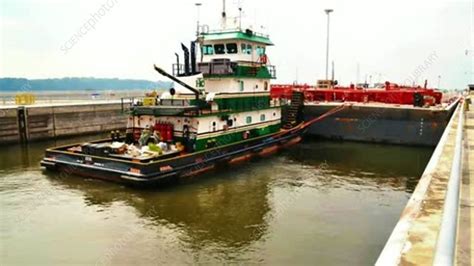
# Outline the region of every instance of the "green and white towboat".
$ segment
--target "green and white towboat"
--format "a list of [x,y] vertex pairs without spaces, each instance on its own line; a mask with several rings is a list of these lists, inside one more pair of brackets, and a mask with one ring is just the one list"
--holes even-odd
[[[240,163],[253,157],[266,156],[299,142],[308,125],[300,122],[303,100],[301,94],[295,94],[282,119],[283,101],[270,99],[270,83],[275,77],[275,67],[269,64],[266,47],[273,45],[268,35],[257,33],[250,29],[227,28],[223,22],[223,28],[211,32],[206,26],[201,26],[199,34],[189,47],[181,44],[184,55],[180,64],[180,56],[176,53],[177,63],[173,65],[171,74],[155,66],[157,71],[175,82],[173,88],[155,98],[148,98],[131,108],[126,134],[114,134],[108,139],[47,149],[46,154],[41,163],[45,168],[95,178],[130,184],[150,185],[185,176],[195,175],[221,166]],[[222,20],[226,20],[224,11]]]

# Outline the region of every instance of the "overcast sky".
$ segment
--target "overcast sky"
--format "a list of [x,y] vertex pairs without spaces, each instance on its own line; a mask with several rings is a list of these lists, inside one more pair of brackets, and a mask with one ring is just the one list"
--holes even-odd
[[[278,83],[292,82],[296,79],[302,83],[314,83],[325,76],[326,32],[326,16],[323,10],[328,7],[336,10],[331,15],[330,60],[335,62],[336,79],[345,85],[372,76],[372,82],[389,80],[401,83],[417,80],[421,84],[426,77],[435,88],[441,75],[441,88],[462,88],[473,81],[474,71],[473,65],[474,55],[473,0],[318,0],[301,0],[283,1],[269,0],[239,1],[244,11],[244,25],[251,24],[256,31],[263,31],[269,34],[275,45],[268,50],[270,61],[277,66]],[[179,42],[190,42],[195,36],[197,13],[193,0],[1,0],[1,48],[0,77],[46,78],[61,77],[109,77],[147,79],[165,79],[153,71],[152,65],[156,63],[170,69],[175,59],[174,52],[180,52]],[[202,3],[200,17],[202,24],[217,25],[220,17],[222,0],[196,0]],[[238,0],[227,0],[227,9],[229,16],[237,15]]]

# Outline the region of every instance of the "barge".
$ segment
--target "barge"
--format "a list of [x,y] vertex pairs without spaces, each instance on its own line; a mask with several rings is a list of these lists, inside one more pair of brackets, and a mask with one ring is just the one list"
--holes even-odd
[[318,81],[317,86],[303,85],[272,85],[271,93],[272,98],[279,99],[284,98],[289,99],[292,92],[297,91],[303,93],[305,98],[304,111],[304,119],[308,120],[318,116],[343,103],[351,103],[351,109],[344,110],[319,123],[314,124],[308,129],[308,134],[323,139],[356,141],[376,143],[427,146],[436,146],[443,132],[459,101],[459,96],[443,94],[435,89],[428,88],[426,81],[424,86],[402,86],[394,83],[386,82],[375,88],[371,88],[352,85],[348,87],[338,86],[330,80]]

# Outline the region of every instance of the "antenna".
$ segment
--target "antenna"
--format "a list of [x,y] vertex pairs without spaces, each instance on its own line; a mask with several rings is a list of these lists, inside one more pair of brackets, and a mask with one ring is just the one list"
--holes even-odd
[[197,11],[197,25],[196,36],[199,37],[200,31],[200,8],[202,5],[202,3],[198,2],[195,3],[195,4]]
[[225,29],[226,27],[226,0],[223,0],[223,4],[222,17],[222,28]]
[[334,62],[333,60],[332,62],[332,81],[334,82],[335,75]]
[[242,27],[242,7],[239,6],[238,10],[239,8],[239,29],[243,28]]
[[238,8],[239,14],[238,21],[239,19],[239,29],[243,28],[242,27],[242,11],[243,13],[242,4],[243,0],[234,0],[234,4],[236,4]]

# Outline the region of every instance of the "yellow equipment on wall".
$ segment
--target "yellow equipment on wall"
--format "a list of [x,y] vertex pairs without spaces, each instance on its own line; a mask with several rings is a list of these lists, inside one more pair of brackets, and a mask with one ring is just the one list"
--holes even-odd
[[34,95],[30,93],[20,93],[15,96],[15,101],[16,105],[30,105],[35,104],[36,99],[35,95]]
[[156,98],[152,97],[145,97],[143,100],[143,105],[146,106],[151,106],[156,105]]

